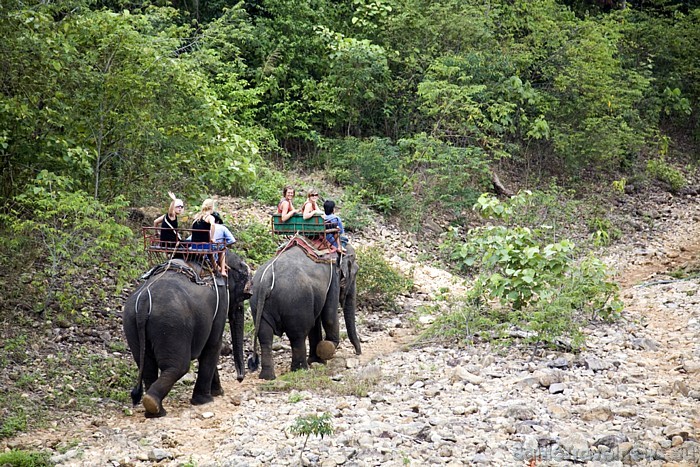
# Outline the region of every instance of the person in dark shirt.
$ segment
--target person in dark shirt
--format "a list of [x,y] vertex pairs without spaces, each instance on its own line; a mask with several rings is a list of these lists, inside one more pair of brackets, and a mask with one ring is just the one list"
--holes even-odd
[[[214,212],[214,201],[211,199],[205,199],[199,212],[194,216],[194,220],[192,226],[192,235],[191,240],[193,244],[191,249],[198,250],[204,250],[211,251],[211,245],[215,237],[216,229],[215,217],[211,214]],[[227,272],[225,266],[217,268],[217,264],[213,254],[209,255],[213,270],[218,270],[222,277],[227,277]],[[225,249],[220,256],[220,263],[225,265]]]
[[184,208],[184,202],[176,197],[172,192],[168,192],[172,200],[167,213],[155,219],[153,225],[160,234],[160,243],[161,247],[175,249],[177,245],[181,240],[178,231],[178,215],[182,213]]

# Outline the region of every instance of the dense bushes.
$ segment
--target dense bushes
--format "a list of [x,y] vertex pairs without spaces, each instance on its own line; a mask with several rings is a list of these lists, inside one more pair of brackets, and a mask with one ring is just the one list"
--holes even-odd
[[389,311],[394,311],[397,296],[410,290],[413,282],[389,264],[383,257],[381,250],[374,247],[357,248],[357,259],[360,269],[357,278],[357,286],[358,302],[370,305],[376,309],[381,309]]
[[[7,213],[0,214],[0,223],[3,227],[0,237],[1,262],[3,267],[17,272],[18,281],[13,284],[16,288],[12,292],[32,310],[60,323],[82,320],[90,322],[90,311],[94,305],[119,292],[123,286],[146,267],[133,231],[122,223],[126,220],[126,204],[123,198],[117,197],[109,203],[101,203],[82,191],[72,191],[69,180],[44,171],[37,176],[33,187],[16,196]],[[97,278],[100,282],[94,283],[92,278]]]
[[530,162],[559,161],[561,170],[574,174],[582,167],[607,170],[638,166],[664,137],[697,133],[698,43],[689,39],[698,31],[700,10],[673,6],[599,10],[597,15],[577,15],[557,0],[520,0],[487,4],[476,1],[404,1],[315,2],[314,7],[289,0],[272,0],[261,6],[197,9],[194,23],[187,16],[193,11],[133,4],[131,11],[99,9],[112,3],[76,0],[69,2],[6,3],[1,7],[0,30],[6,42],[0,60],[4,76],[0,103],[2,200],[12,200],[42,169],[72,179],[72,186],[105,201],[122,192],[129,201],[151,198],[151,186],[164,186],[179,191],[208,191],[254,196],[266,201],[271,197],[254,178],[265,170],[260,158],[284,156],[327,171],[377,211],[405,217],[414,226],[438,203],[457,213],[474,201],[488,180],[489,166],[506,157]]
[[476,335],[489,338],[512,334],[514,330],[522,332],[518,336],[529,342],[554,346],[562,345],[562,339],[568,339],[568,347],[577,348],[582,344],[581,326],[595,318],[613,319],[620,313],[622,305],[617,295],[617,285],[608,280],[607,270],[602,262],[593,257],[576,259],[574,244],[567,239],[546,243],[548,228],[533,229],[515,225],[508,226],[500,223],[511,219],[515,211],[528,202],[530,193],[521,193],[505,203],[488,196],[480,197],[475,209],[498,224],[481,227],[470,231],[466,242],[453,244],[453,257],[464,269],[475,272],[474,288],[465,302],[454,304],[452,310],[438,319],[438,323],[426,332],[431,336],[447,336],[461,340],[471,340]]

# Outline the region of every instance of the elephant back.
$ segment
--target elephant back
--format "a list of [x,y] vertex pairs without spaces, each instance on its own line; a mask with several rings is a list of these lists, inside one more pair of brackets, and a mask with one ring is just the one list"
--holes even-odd
[[300,235],[295,235],[285,244],[280,247],[277,251],[277,256],[282,255],[291,250],[298,248],[311,260],[317,263],[321,263],[330,264],[338,261],[338,252],[334,249],[329,251],[326,245],[320,245],[315,241]]

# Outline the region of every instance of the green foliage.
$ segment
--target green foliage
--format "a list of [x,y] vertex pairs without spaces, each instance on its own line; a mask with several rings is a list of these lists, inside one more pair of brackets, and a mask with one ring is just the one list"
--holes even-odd
[[357,248],[357,260],[360,268],[357,279],[358,302],[370,302],[378,307],[390,310],[396,307],[395,300],[397,296],[410,290],[413,285],[411,280],[407,278],[393,267],[383,258],[382,251],[375,247]]
[[669,125],[673,126],[676,131],[686,131],[690,128],[696,137],[700,128],[698,116],[698,104],[700,97],[700,43],[689,38],[695,37],[700,26],[700,9],[696,7],[686,11],[660,12],[653,9],[644,10],[640,9],[632,10],[629,15],[629,34],[630,42],[635,45],[627,50],[630,60],[650,68],[654,78],[654,88],[648,103],[649,112]]
[[624,177],[619,180],[614,180],[612,183],[612,187],[614,192],[621,194],[623,194],[627,185],[627,178]]
[[[136,377],[136,369],[127,352],[124,357],[116,356],[109,352],[96,353],[86,347],[77,348],[69,353],[58,353],[42,357],[42,364],[37,367],[14,361],[7,357],[14,351],[6,346],[0,348],[0,361],[9,362],[4,367],[10,377],[11,384],[0,392],[0,437],[10,437],[22,432],[40,427],[54,416],[56,407],[78,407],[82,410],[93,411],[95,407],[107,404],[124,404],[128,402],[129,396],[126,388],[131,386]],[[33,351],[28,344],[22,350],[33,359]]]
[[332,167],[331,174],[337,183],[354,187],[355,191],[368,206],[382,213],[398,212],[416,204],[411,193],[412,184],[406,173],[402,169],[402,160],[397,146],[387,139],[374,138],[367,140],[361,140],[354,138],[346,138],[337,143],[332,149],[329,156],[329,161]]
[[685,187],[688,183],[683,174],[677,169],[668,163],[666,161],[663,155],[656,159],[652,159],[647,162],[646,171],[650,177],[654,178],[666,184],[672,192],[676,193]]
[[487,306],[474,293],[472,297],[448,302],[445,311],[436,305],[425,307],[420,310],[422,314],[430,314],[436,318],[426,329],[422,330],[417,342],[434,341],[441,341],[474,344],[477,340],[492,341],[505,338],[507,329],[510,324],[506,321],[507,316],[495,309]]
[[289,183],[283,174],[267,166],[262,166],[258,168],[255,180],[248,188],[249,195],[254,199],[266,204],[277,206],[282,196],[281,189]]
[[[24,287],[26,295],[38,298],[30,302],[36,311],[50,315],[51,310],[72,319],[90,319],[82,307],[90,300],[107,298],[105,294],[117,295],[125,283],[145,268],[145,262],[138,249],[132,230],[118,222],[125,220],[127,204],[122,197],[116,197],[109,203],[101,203],[81,191],[71,191],[71,180],[42,170],[31,187],[15,197],[8,214],[0,214],[4,232],[0,239],[4,253],[0,259],[5,266],[31,272],[31,281],[21,281],[18,287]],[[86,283],[83,279],[86,270],[104,278],[99,285]]]
[[6,336],[3,343],[0,346],[0,363],[3,367],[8,366],[10,362],[20,364],[24,363],[28,358],[26,351],[27,343],[27,337],[24,333],[13,337]]
[[327,366],[314,366],[308,370],[294,371],[285,373],[273,381],[263,382],[261,386],[261,390],[276,391],[293,391],[316,390],[316,391],[332,389],[336,383],[330,379],[331,374]]
[[570,241],[565,240],[541,246],[536,239],[538,233],[526,228],[517,227],[509,228],[498,226],[483,228],[470,232],[470,240],[453,256],[467,268],[478,267],[489,275],[480,275],[481,285],[492,296],[500,299],[518,311],[533,301],[537,301],[545,291],[552,287],[551,280],[560,275],[566,274],[574,247]]
[[344,227],[347,231],[360,231],[372,225],[376,217],[376,213],[370,209],[363,203],[360,195],[356,194],[353,188],[351,187],[345,189],[344,195],[339,204],[338,212],[342,219]]
[[[532,332],[532,340],[553,345],[562,334],[570,336],[574,347],[580,345],[581,338],[579,326],[587,317],[601,316],[607,319],[616,317],[621,308],[621,303],[617,297],[617,285],[607,281],[607,272],[603,263],[593,257],[576,263],[574,259],[574,244],[567,240],[544,244],[539,243],[543,229],[531,229],[526,227],[486,226],[470,230],[469,240],[454,251],[453,257],[463,269],[479,269],[472,298],[478,303],[494,299],[498,300],[501,307],[498,312],[478,313],[478,322],[491,324],[495,316],[500,318],[496,320]],[[521,193],[506,203],[487,195],[480,197],[475,207],[483,216],[498,220],[508,220],[519,207],[528,202],[529,193]]]
[[330,365],[314,365],[308,370],[286,372],[275,380],[262,383],[260,389],[273,392],[286,391],[290,392],[290,403],[297,399],[295,395],[302,391],[314,391],[318,392],[327,391],[337,395],[364,397],[381,381],[381,375],[348,374],[344,376],[342,380],[336,381],[331,378],[336,372]]
[[399,141],[399,146],[404,156],[404,164],[410,172],[414,174],[412,189],[415,195],[415,200],[410,211],[416,212],[418,216],[417,220],[419,224],[421,211],[446,210],[459,213],[465,204],[472,205],[483,191],[489,186],[490,180],[489,158],[480,147],[457,147],[421,133],[412,138]]
[[[21,407],[13,407],[5,406],[7,407],[3,410],[2,419],[0,419],[0,439],[11,437],[19,433],[25,432],[27,429],[27,415]],[[1,398],[5,399],[6,397]]]
[[309,437],[313,435],[322,437],[333,434],[332,420],[331,415],[327,413],[323,413],[321,416],[313,414],[298,417],[289,429],[291,433],[297,436],[304,436],[304,443],[300,452],[300,461],[303,465],[302,459],[303,451],[305,450]]
[[[252,179],[251,162],[256,156],[256,145],[241,134],[227,107],[213,91],[202,71],[198,56],[184,53],[194,30],[177,24],[180,19],[174,9],[149,7],[139,14],[124,12],[94,11],[59,2],[9,11],[0,16],[0,31],[8,43],[7,53],[2,56],[4,92],[0,98],[0,127],[7,129],[11,137],[6,139],[3,175],[3,189],[22,190],[41,169],[71,178],[75,187],[103,200],[125,191],[141,197],[147,184],[179,187],[182,179],[208,184],[218,191],[246,184]],[[4,197],[12,197],[16,191],[4,191]]]
[[271,228],[270,224],[264,224],[254,220],[251,220],[240,223],[236,222],[232,227],[237,241],[234,248],[237,253],[241,255],[248,265],[252,268],[259,266],[269,259],[274,253],[278,246],[279,239],[271,233]]
[[612,223],[609,219],[597,217],[588,220],[588,226],[592,236],[594,245],[597,246],[606,246],[610,245],[612,241],[620,239],[622,235],[621,230]]
[[0,465],[16,467],[49,467],[54,464],[50,461],[50,454],[46,452],[39,452],[19,450],[14,449],[7,452],[0,453]]
[[323,413],[321,416],[313,415],[301,416],[296,419],[294,425],[290,428],[290,432],[298,436],[304,436],[307,438],[311,435],[319,436],[322,438],[333,433],[333,429],[331,420],[331,415],[327,413]]
[[371,120],[381,108],[381,102],[385,97],[388,83],[389,71],[385,49],[366,39],[362,40],[351,37],[347,37],[340,33],[332,31],[320,25],[316,30],[326,44],[329,62],[329,71],[319,86],[327,100],[320,100],[315,105],[319,111],[326,111],[329,126],[334,127],[349,134],[355,133],[360,126],[372,126],[377,124]]

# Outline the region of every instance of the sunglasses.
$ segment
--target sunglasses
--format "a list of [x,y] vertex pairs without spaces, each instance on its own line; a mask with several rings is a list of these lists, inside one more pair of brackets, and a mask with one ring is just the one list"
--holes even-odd
[[178,205],[174,207],[180,209],[181,209],[185,207],[182,205]]
[[318,193],[311,193],[310,196],[319,196]]

